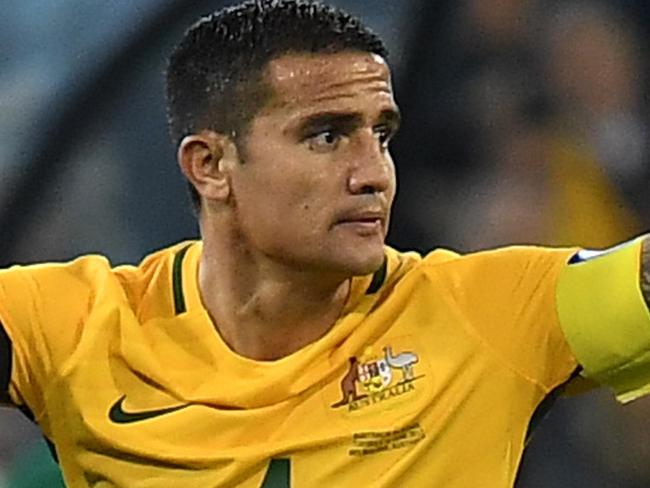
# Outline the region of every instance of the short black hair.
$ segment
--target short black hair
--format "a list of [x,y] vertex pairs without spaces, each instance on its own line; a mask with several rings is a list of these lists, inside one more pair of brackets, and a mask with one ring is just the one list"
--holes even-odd
[[[264,72],[270,61],[289,53],[336,53],[344,51],[358,51],[372,53],[387,59],[387,50],[380,38],[356,18],[339,9],[313,1],[303,0],[248,0],[202,18],[188,29],[169,57],[166,76],[167,114],[171,137],[177,146],[185,136],[207,129],[224,134],[243,135],[257,112],[269,99],[272,94],[264,82]],[[193,205],[198,210],[200,203],[199,194],[190,183],[190,193]]]

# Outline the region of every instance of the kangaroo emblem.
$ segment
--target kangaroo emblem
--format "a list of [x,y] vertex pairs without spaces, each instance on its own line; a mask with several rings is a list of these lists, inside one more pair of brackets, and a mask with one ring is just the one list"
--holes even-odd
[[343,378],[340,383],[341,390],[343,397],[340,401],[332,405],[332,407],[339,407],[347,404],[351,401],[357,400],[361,398],[356,391],[356,383],[359,378],[359,374],[358,367],[359,363],[357,358],[353,356],[349,358],[350,367],[347,373]]

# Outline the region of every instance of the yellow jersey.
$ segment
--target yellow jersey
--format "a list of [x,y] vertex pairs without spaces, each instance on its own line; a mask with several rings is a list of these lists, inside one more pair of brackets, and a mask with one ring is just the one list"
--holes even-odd
[[256,361],[238,355],[225,344],[202,304],[196,278],[202,247],[201,242],[185,242],[148,256],[139,266],[113,266],[101,256],[85,256],[69,263],[16,266],[0,272],[0,318],[12,352],[8,390],[11,403],[29,408],[47,438],[54,444],[68,487],[241,487],[245,488],[378,487],[506,488],[514,484],[531,417],[544,398],[575,372],[577,365],[560,327],[556,310],[556,282],[561,271],[575,250],[514,247],[462,256],[442,249],[423,256],[387,248],[385,264],[375,274],[352,279],[351,291],[341,317],[321,339],[277,361]]

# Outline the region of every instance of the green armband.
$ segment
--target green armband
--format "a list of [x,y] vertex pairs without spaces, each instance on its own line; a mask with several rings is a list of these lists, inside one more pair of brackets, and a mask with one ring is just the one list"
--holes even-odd
[[650,313],[640,290],[640,274],[641,238],[581,260],[579,252],[576,262],[565,267],[560,274],[557,291],[557,305],[560,324],[573,353],[583,368],[585,376],[613,388],[619,401],[628,402],[650,392]]

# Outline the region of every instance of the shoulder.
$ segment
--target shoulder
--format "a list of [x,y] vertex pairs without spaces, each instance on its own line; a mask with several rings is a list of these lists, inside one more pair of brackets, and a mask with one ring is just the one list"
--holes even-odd
[[0,271],[0,300],[6,303],[24,303],[31,296],[34,303],[70,305],[73,301],[87,306],[93,303],[114,303],[128,301],[132,309],[138,309],[147,295],[157,295],[169,302],[175,263],[179,273],[182,259],[186,251],[194,245],[201,245],[196,241],[185,241],[154,252],[144,257],[140,263],[133,265],[113,265],[104,255],[85,255],[66,262],[50,262],[26,265],[16,265]]
[[477,288],[504,287],[510,288],[527,280],[532,284],[544,280],[554,281],[557,276],[573,255],[577,252],[577,248],[557,248],[533,246],[510,246],[465,254],[446,249],[436,249],[424,255],[412,252],[399,252],[389,248],[387,252],[389,267],[393,262],[394,280],[415,279],[419,282],[454,288],[463,287]]
[[180,261],[188,249],[194,245],[200,245],[199,241],[191,240],[187,240],[155,251],[145,256],[138,264],[132,265],[127,264],[114,267],[113,271],[123,283],[128,283],[150,278],[164,270],[170,270],[174,265],[174,261]]
[[16,264],[8,268],[0,270],[0,288],[10,294],[11,290],[22,290],[22,292],[31,292],[37,295],[48,292],[66,290],[71,293],[83,287],[89,287],[96,281],[111,273],[111,265],[106,257],[99,255],[85,255],[66,262],[47,262],[35,264]]
[[444,265],[459,266],[476,265],[493,262],[503,264],[507,262],[528,261],[542,259],[552,259],[564,260],[566,256],[571,256],[577,252],[577,248],[559,247],[547,247],[531,245],[512,245],[462,254],[457,252],[445,249],[437,249],[426,255],[422,263],[428,266],[444,264]]
[[149,278],[167,267],[171,267],[175,256],[197,242],[195,241],[185,241],[154,252],[144,257],[140,263],[135,265],[126,264],[120,265],[113,265],[106,256],[95,254],[87,254],[65,262],[46,262],[34,264],[17,264],[5,269],[0,270],[0,282],[5,282],[15,277],[22,280],[26,279],[40,283],[54,281],[61,285],[67,282],[73,282],[91,284],[102,282],[108,277],[115,277],[121,282],[126,284]]
[[174,281],[180,276],[186,255],[190,253],[190,249],[194,249],[193,259],[196,260],[201,245],[200,241],[184,241],[148,254],[138,265],[124,265],[116,267],[112,270],[128,300],[132,309],[140,315],[143,310],[147,309],[146,315],[166,315],[173,301],[173,293]]
[[509,246],[464,254],[460,254],[445,250],[435,251],[426,256],[422,263],[423,267],[436,270],[443,274],[448,273],[459,273],[466,274],[483,273],[489,270],[492,276],[506,274],[534,272],[549,268],[563,267],[578,250],[577,248],[558,248],[534,246]]

